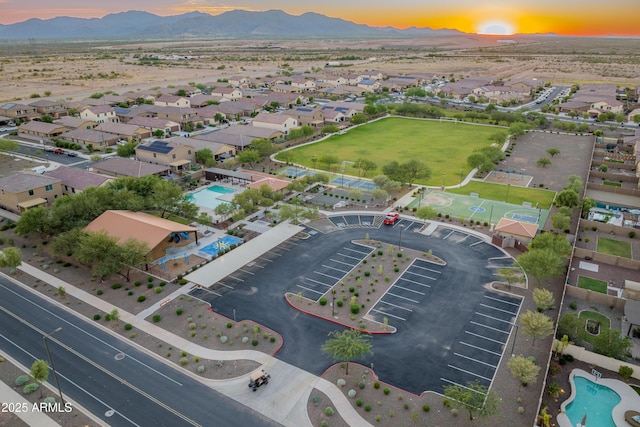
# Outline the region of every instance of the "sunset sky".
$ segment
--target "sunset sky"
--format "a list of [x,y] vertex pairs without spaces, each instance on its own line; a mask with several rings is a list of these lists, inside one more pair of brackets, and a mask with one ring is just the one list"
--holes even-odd
[[542,33],[553,32],[564,35],[595,36],[617,35],[622,36],[640,36],[640,3],[636,0],[496,0],[491,1],[475,0],[348,0],[126,0],[90,1],[82,0],[0,0],[0,24],[9,24],[33,18],[47,19],[58,16],[87,17],[101,17],[107,14],[131,10],[142,10],[162,16],[179,14],[196,10],[214,15],[236,9],[255,11],[278,9],[293,15],[299,15],[306,12],[314,12],[363,24],[401,28],[413,27],[450,28],[466,32],[501,34],[522,33]]

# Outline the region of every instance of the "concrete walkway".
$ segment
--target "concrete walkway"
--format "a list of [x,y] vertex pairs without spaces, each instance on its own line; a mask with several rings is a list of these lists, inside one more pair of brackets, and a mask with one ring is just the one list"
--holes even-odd
[[20,394],[15,391],[8,385],[0,381],[0,402],[7,403],[13,405],[20,405],[20,408],[26,410],[12,411],[10,407],[5,409],[15,415],[30,426],[55,427],[60,427],[60,424],[56,422],[44,412],[36,411],[32,411],[32,403],[26,399]]
[[[213,380],[194,377],[219,392],[259,412],[281,424],[294,427],[311,425],[306,410],[307,401],[312,389],[316,387],[329,397],[340,416],[351,426],[369,426],[370,424],[360,417],[349,401],[335,385],[327,381],[261,352],[250,350],[224,351],[209,349],[196,344],[145,320],[140,316],[125,311],[38,268],[23,262],[19,269],[56,289],[62,285],[68,294],[104,312],[109,312],[117,308],[122,322],[131,323],[134,327],[192,355],[211,360],[233,360],[246,359],[258,362],[272,377],[271,383],[276,386],[268,388],[268,393],[247,393],[247,376],[226,380]],[[225,276],[300,231],[301,227],[285,224],[280,228],[276,228],[237,248],[232,252],[239,257],[222,257],[206,266],[214,267],[209,271],[204,267],[189,275],[204,285],[217,282],[218,275]],[[243,247],[247,247],[246,254],[236,254]],[[183,293],[182,289],[173,294]],[[255,240],[254,246],[249,244]],[[30,425],[46,425],[36,423]]]

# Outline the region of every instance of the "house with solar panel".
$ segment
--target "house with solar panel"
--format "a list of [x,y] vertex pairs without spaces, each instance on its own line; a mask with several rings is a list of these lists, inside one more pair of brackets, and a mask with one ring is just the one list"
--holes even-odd
[[135,151],[136,158],[140,161],[166,166],[170,168],[172,172],[177,172],[186,170],[190,170],[192,165],[195,164],[195,154],[196,150],[192,146],[184,144],[179,144],[170,140],[155,140],[148,144],[143,144],[136,146]]
[[7,103],[0,105],[0,115],[13,120],[18,121],[25,121],[35,117],[39,117],[40,115],[37,111],[36,107],[29,105],[22,104],[16,103]]
[[299,107],[283,111],[281,114],[292,117],[298,121],[299,126],[303,126],[320,127],[324,126],[324,114],[321,108],[317,107]]

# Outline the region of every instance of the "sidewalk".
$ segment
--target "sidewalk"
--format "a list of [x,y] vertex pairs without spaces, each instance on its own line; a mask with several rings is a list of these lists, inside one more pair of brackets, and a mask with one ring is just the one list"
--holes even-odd
[[20,394],[15,391],[8,385],[1,381],[0,382],[0,402],[2,402],[17,406],[19,405],[21,410],[17,411],[12,411],[10,407],[6,409],[15,415],[30,426],[49,427],[60,427],[60,425],[51,418],[44,412],[36,411],[31,410],[33,404],[26,399]]
[[[294,427],[311,425],[306,410],[307,401],[312,389],[316,387],[328,396],[342,418],[351,426],[370,426],[367,422],[359,416],[348,400],[335,385],[296,367],[288,364],[264,353],[252,350],[222,351],[205,348],[170,332],[131,313],[124,311],[99,298],[35,267],[23,262],[19,269],[56,289],[60,286],[64,287],[68,295],[75,297],[104,312],[109,312],[116,308],[119,309],[121,322],[130,323],[136,328],[187,352],[192,355],[211,360],[231,360],[246,359],[256,361],[273,376],[271,383],[277,386],[269,389],[269,393],[247,393],[247,385],[245,376],[227,380],[213,380],[194,377],[230,398],[261,413],[282,425]],[[30,425],[46,425],[40,423]]]

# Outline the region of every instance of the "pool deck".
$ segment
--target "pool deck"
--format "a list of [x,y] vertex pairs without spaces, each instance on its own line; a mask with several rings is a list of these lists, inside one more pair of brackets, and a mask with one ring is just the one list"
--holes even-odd
[[[619,404],[615,406],[612,412],[612,417],[616,426],[621,427],[630,425],[625,420],[625,412],[631,410],[638,410],[640,407],[640,396],[628,385],[621,381],[615,379],[605,378],[598,379],[593,375],[581,369],[573,369],[570,375],[571,393],[570,397],[561,405],[562,412],[557,417],[557,422],[559,427],[574,427],[566,414],[565,407],[574,400],[576,393],[575,385],[573,379],[575,375],[580,376],[600,385],[608,387],[614,391],[620,396],[621,400]],[[589,420],[587,416],[587,425],[589,425]]]

